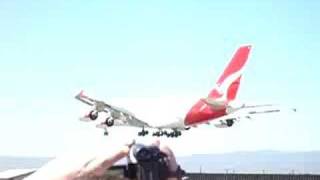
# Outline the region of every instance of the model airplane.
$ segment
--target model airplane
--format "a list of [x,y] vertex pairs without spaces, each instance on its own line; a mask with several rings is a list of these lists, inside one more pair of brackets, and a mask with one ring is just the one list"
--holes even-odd
[[[147,129],[156,129],[152,136],[158,136],[177,137],[181,135],[181,131],[188,130],[192,127],[196,127],[200,124],[209,124],[211,123],[220,128],[231,127],[238,120],[242,118],[249,118],[250,120],[252,114],[280,112],[280,108],[278,108],[274,105],[270,104],[258,105],[252,105],[248,106],[244,104],[235,104],[235,100],[239,87],[244,66],[248,58],[251,46],[243,46],[238,49],[228,65],[218,80],[214,89],[210,91],[209,95],[207,97],[199,99],[191,108],[184,117],[176,121],[165,125],[157,126],[152,126],[136,117],[133,113],[121,108],[113,106],[102,101],[85,96],[82,90],[75,98],[81,101],[93,107],[93,108],[86,116],[81,119],[86,120],[96,120],[101,112],[107,113],[107,117],[103,123],[97,126],[105,129],[105,135],[109,134],[106,128],[114,126],[130,126],[142,128],[142,131],[137,134],[140,136],[144,136],[149,133]],[[256,108],[267,107],[267,110],[257,111]],[[236,112],[246,110],[246,112],[240,115]],[[297,110],[293,109],[291,110],[295,111]]]

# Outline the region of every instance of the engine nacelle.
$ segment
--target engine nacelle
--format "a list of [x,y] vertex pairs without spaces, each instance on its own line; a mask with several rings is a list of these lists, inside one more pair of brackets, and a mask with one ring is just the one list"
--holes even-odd
[[88,115],[87,114],[79,118],[80,121],[88,122],[92,121]]
[[88,117],[93,121],[97,119],[98,117],[98,111],[93,110],[89,112]]
[[109,127],[113,126],[114,124],[114,119],[112,117],[108,117],[105,122],[105,124]]

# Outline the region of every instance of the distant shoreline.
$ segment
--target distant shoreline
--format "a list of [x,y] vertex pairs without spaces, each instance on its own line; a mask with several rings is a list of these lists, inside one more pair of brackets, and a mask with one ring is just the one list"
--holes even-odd
[[[256,174],[254,173],[263,174],[320,174],[320,151],[298,152],[289,152],[267,151],[258,151],[254,152],[239,152],[220,154],[198,154],[190,156],[185,156],[177,157],[178,161],[187,172],[194,173],[209,173],[248,174]],[[0,171],[4,171],[10,169],[19,169],[40,168],[54,157],[26,157],[4,156],[0,156]]]

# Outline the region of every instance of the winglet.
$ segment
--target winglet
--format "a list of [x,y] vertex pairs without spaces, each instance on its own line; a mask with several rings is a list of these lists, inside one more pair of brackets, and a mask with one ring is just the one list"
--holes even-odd
[[88,96],[85,95],[83,90],[81,90],[76,96],[76,98],[86,98]]
[[82,89],[79,94],[80,97],[85,97],[84,92]]

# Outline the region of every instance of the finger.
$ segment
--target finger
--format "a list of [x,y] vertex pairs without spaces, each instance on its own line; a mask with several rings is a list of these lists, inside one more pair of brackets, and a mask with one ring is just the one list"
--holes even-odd
[[161,146],[160,149],[160,151],[164,153],[167,156],[166,159],[167,162],[169,167],[169,170],[173,172],[177,170],[178,169],[178,165],[176,159],[172,150],[167,146]]
[[137,142],[135,141],[137,140],[133,139],[129,141],[124,144],[130,148]]
[[160,140],[158,139],[156,140],[152,143],[151,142],[151,146],[161,147],[160,146]]
[[167,155],[167,156],[171,156],[169,157],[173,156],[174,158],[174,153],[173,152],[168,146],[164,145],[163,145],[161,146],[160,147],[160,151]]

